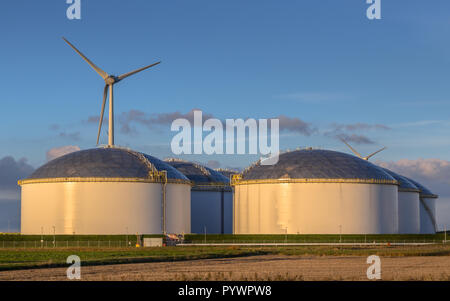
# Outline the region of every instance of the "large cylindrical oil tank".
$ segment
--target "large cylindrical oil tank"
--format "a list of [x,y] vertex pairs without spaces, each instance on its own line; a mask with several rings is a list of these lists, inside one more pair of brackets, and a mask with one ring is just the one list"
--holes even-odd
[[220,173],[212,169],[197,163],[185,161],[180,159],[169,158],[164,161],[169,164],[187,177],[192,182],[191,193],[191,233],[227,234],[232,233],[232,190],[229,183],[229,179],[224,176]]
[[399,234],[420,234],[420,204],[419,195],[420,191],[417,186],[405,177],[385,168],[382,168],[395,179],[399,182],[398,191],[398,212]]
[[420,193],[420,234],[432,234],[436,233],[437,229],[436,212],[435,203],[436,205],[436,199],[439,197],[433,193],[427,188],[421,184],[414,180],[408,178],[408,180],[414,184],[419,189]]
[[233,177],[232,184],[234,188],[234,223],[233,230],[235,234],[371,234],[398,233],[398,200],[397,181],[380,168],[365,160],[343,153],[326,150],[305,149],[280,154],[278,163],[274,165],[263,165],[259,162],[249,167],[241,174]]
[[126,234],[150,234],[171,233],[190,233],[190,181],[185,176],[169,165],[154,157],[127,149],[111,147],[84,150],[68,154],[51,161],[39,168],[26,179],[19,181],[22,190],[21,209],[21,234]]

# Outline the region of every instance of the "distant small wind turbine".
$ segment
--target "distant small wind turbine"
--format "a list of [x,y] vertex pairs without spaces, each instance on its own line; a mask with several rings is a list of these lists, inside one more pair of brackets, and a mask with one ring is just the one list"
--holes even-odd
[[63,36],[63,40],[81,56],[98,74],[102,77],[105,82],[102,105],[97,138],[97,146],[99,143],[99,138],[101,130],[104,113],[105,104],[109,87],[109,120],[108,143],[108,147],[114,147],[114,121],[113,98],[113,86],[120,81],[132,75],[147,69],[156,65],[160,63],[160,61],[152,64],[118,76],[110,75],[98,67],[85,56],[73,45],[67,40]]
[[384,147],[369,155],[364,157],[351,146],[341,137],[338,138],[343,142],[343,143],[347,145],[354,154],[360,158],[365,160],[368,161],[371,157],[380,152],[386,149],[388,147]]

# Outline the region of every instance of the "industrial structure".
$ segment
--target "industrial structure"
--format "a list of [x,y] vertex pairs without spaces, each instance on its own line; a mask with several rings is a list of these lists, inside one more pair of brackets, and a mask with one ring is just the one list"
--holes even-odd
[[[434,194],[421,184],[415,181],[384,168],[383,169],[398,181],[398,205],[399,227],[399,233],[404,234],[415,234],[419,233],[424,234],[434,234],[437,230],[437,226],[435,208],[435,203],[438,196]],[[344,140],[340,140],[347,145],[354,154],[360,158],[368,161],[374,155],[386,149],[386,146],[369,155],[364,157]]]
[[173,233],[190,233],[190,182],[185,176],[169,165],[158,159],[148,155],[130,150],[114,147],[90,149],[71,153],[51,161],[39,168],[26,179],[19,181],[22,189],[21,214],[21,233],[28,234],[54,233],[59,234],[109,234],[142,233],[150,234]]
[[55,159],[37,169],[29,178],[18,181],[22,188],[21,211],[21,233],[26,234],[52,233],[57,234],[114,234],[137,233],[153,234],[170,233],[190,233],[190,181],[183,174],[157,158],[132,150],[120,148],[114,145],[114,128],[113,85],[130,76],[158,64],[158,62],[118,76],[110,75],[98,67],[69,42],[65,40],[103,79],[105,83],[97,140],[98,145],[107,95],[109,89],[109,120],[108,145],[105,147],[74,152]]
[[77,53],[100,75],[105,82],[101,111],[99,122],[98,132],[97,137],[97,145],[99,144],[99,140],[100,136],[103,119],[106,100],[109,90],[109,114],[108,143],[109,147],[114,145],[114,112],[113,91],[114,85],[128,77],[135,74],[159,64],[160,61],[149,65],[118,76],[112,75],[107,73],[103,70],[98,67],[65,38],[62,39]]
[[420,189],[405,177],[385,168],[382,168],[395,179],[397,180],[398,184],[398,214],[399,234],[417,234],[421,232],[420,227],[419,195]]
[[169,158],[164,161],[169,164],[187,177],[192,182],[191,195],[191,229],[192,233],[227,234],[232,234],[232,203],[233,197],[229,179],[224,176],[220,173],[212,169],[194,162],[190,162],[179,159]]
[[214,170],[220,173],[224,176],[229,179],[231,179],[232,176],[236,174],[239,174],[240,172],[236,170],[224,168],[218,168]]
[[435,233],[437,229],[435,204],[437,196],[417,182],[368,162],[368,159],[385,148],[363,157],[347,143],[356,156],[334,151],[308,148],[280,153],[277,165],[264,165],[259,161],[240,173],[228,170],[214,170],[196,163],[170,158],[165,162],[146,154],[114,145],[114,120],[113,85],[130,76],[158,64],[158,62],[119,76],[109,75],[93,63],[68,41],[64,39],[105,81],[97,138],[97,146],[99,142],[107,95],[109,90],[109,126],[107,146],[70,153],[46,163],[27,178],[19,181],[22,190],[21,209],[21,234],[135,234],[199,233],[270,234],[364,234]]
[[420,204],[420,234],[432,234],[436,233],[437,229],[436,212],[435,204],[438,197],[437,195],[433,193],[427,188],[421,184],[414,180],[406,178],[411,182],[418,188],[420,192],[419,196]]
[[278,163],[274,165],[263,165],[258,162],[248,168],[241,174],[233,177],[234,195],[234,234],[240,234],[375,234],[398,233],[398,218],[397,181],[382,169],[365,160],[343,153],[326,150],[303,149],[280,154]]

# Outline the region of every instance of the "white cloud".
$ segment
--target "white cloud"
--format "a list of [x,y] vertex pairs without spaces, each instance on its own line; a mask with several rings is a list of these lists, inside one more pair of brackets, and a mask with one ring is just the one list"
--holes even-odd
[[66,146],[58,147],[50,149],[46,154],[47,161],[50,161],[64,155],[77,151],[78,151],[81,149],[77,146],[68,145]]
[[416,160],[402,159],[398,161],[394,162],[380,162],[379,164],[389,169],[392,169],[407,176],[416,177],[422,178],[426,180],[430,180],[450,184],[450,161],[438,159],[423,159],[421,158]]
[[0,159],[0,200],[5,201],[18,200],[20,195],[20,190],[17,181],[21,179],[25,178],[31,174],[34,170],[32,166],[28,164],[25,158],[20,159],[16,161],[13,157],[9,156]]

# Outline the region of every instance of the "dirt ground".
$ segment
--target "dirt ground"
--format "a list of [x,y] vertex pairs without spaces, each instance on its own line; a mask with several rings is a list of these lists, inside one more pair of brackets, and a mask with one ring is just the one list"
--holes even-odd
[[[266,255],[235,258],[199,260],[172,262],[125,264],[81,267],[81,280],[95,281],[100,280],[193,280],[329,280],[367,280],[366,271],[369,266],[366,262],[367,257],[305,256]],[[450,280],[450,256],[423,256],[419,257],[381,257],[381,280]],[[0,280],[67,280],[66,273],[66,268],[49,268],[28,270],[6,271],[0,272]]]

